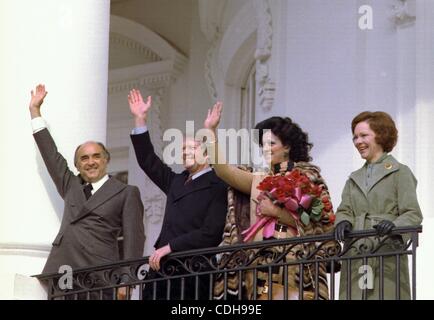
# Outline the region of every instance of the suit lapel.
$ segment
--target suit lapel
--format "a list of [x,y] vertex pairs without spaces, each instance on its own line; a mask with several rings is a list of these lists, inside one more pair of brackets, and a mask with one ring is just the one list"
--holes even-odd
[[192,193],[194,193],[204,189],[210,188],[211,184],[212,176],[212,170],[211,172],[206,173],[190,182],[186,185],[184,185],[186,179],[188,175],[183,177],[185,179],[178,179],[177,184],[174,189],[175,191],[174,197],[174,201],[177,201],[186,196]]
[[83,181],[80,176],[79,174],[76,179],[78,179],[76,184],[73,184],[71,192],[71,196],[65,203],[65,205],[68,205],[68,211],[64,211],[69,213],[67,217],[67,218],[69,222],[75,220],[78,216],[82,210],[84,205],[86,202],[86,198],[85,198]]
[[114,178],[110,177],[108,181],[107,181],[86,201],[84,194],[85,193],[81,191],[84,202],[84,206],[81,209],[79,214],[73,219],[72,223],[76,222],[84,217],[89,214],[98,207],[126,188],[126,185],[120,182]]

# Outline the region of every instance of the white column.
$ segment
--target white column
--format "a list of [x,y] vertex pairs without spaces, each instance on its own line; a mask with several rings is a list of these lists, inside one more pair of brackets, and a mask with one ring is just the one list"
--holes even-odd
[[28,109],[30,91],[37,83],[45,83],[48,93],[42,111],[60,151],[67,159],[72,169],[75,146],[87,140],[106,141],[106,116],[108,60],[109,14],[110,1],[106,0],[93,1],[83,0],[1,0],[0,5],[0,42],[2,46],[0,53],[0,143],[2,150],[0,161],[1,180],[0,207],[0,299],[14,299],[14,291],[21,289],[13,286],[15,275],[20,274],[28,276],[40,273],[59,227],[64,206],[49,176],[33,140]]
[[434,241],[434,213],[432,203],[433,194],[432,187],[434,179],[434,146],[433,142],[434,136],[434,129],[433,125],[434,117],[434,63],[433,59],[434,41],[434,2],[427,0],[417,2],[416,23],[416,77],[415,138],[416,169],[415,174],[418,180],[418,199],[424,216],[423,227],[417,261],[417,279],[418,299],[434,299],[434,291],[432,287],[434,280],[434,276],[432,272],[432,267],[434,263],[434,256],[432,248]]

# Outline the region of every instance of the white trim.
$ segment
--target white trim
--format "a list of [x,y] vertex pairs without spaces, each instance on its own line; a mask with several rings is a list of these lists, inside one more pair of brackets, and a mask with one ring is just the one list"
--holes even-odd
[[158,55],[162,60],[175,60],[178,55],[182,55],[176,50],[165,40],[163,38],[146,27],[145,26],[125,18],[120,17],[115,15],[110,15],[110,32],[118,34],[130,39],[138,43],[147,48]]
[[133,66],[109,71],[109,85],[108,90],[110,94],[126,91],[128,91],[139,86],[144,86],[150,88],[168,87],[173,82],[174,82],[180,73],[185,61],[161,61]]
[[10,255],[27,256],[47,258],[51,249],[51,245],[37,244],[12,243],[11,243],[0,243],[0,256]]
[[216,32],[220,32],[219,27],[221,25],[223,14],[228,0],[208,1],[210,0],[198,0],[199,13],[201,30],[209,42],[212,42],[216,36]]
[[125,36],[112,31],[110,34],[109,41],[110,39],[110,44],[118,44],[122,47],[130,49],[144,57],[146,60],[153,61],[158,61],[162,59],[153,51],[149,48],[138,42],[126,37]]
[[253,58],[256,49],[257,35],[256,37],[257,25],[256,12],[252,2],[247,2],[232,20],[225,31],[219,49],[217,56],[217,62],[220,67],[224,81],[228,85],[232,85],[240,88],[253,61],[247,58],[249,57]]

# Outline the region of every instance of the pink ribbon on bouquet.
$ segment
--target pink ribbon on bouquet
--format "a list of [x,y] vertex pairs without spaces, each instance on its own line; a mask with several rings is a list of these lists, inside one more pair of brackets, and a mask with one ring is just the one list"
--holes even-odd
[[241,233],[244,237],[243,241],[246,242],[250,241],[256,234],[262,227],[263,229],[263,237],[268,238],[272,236],[273,236],[275,228],[276,220],[275,218],[271,217],[260,217],[256,222],[256,223]]
[[[258,218],[255,224],[254,224],[245,230],[241,233],[243,237],[243,242],[248,242],[255,237],[255,236],[260,229],[263,228],[263,237],[266,238],[272,237],[274,234],[275,226],[277,219],[273,217],[265,216],[260,216],[260,212],[258,207],[256,207],[256,215]],[[268,195],[272,197],[274,196],[273,192],[276,192],[276,187]],[[258,201],[263,196],[262,194],[258,196]]]
[[[262,216],[251,226],[245,230],[241,233],[244,237],[242,241],[247,242],[251,240],[262,227],[263,229],[263,237],[266,238],[273,236],[275,230],[275,226],[277,219],[273,217],[266,216]],[[287,210],[291,213],[294,218],[298,221],[300,218],[297,211],[300,206],[306,210],[310,207],[313,197],[307,194],[302,195],[301,187],[295,188],[292,196],[285,199],[284,205]],[[273,196],[276,190],[275,188],[269,192]],[[256,214],[259,218],[258,208]]]
[[308,210],[309,209],[313,199],[314,198],[310,195],[306,194],[302,194],[301,188],[298,187],[294,189],[294,192],[292,196],[285,199],[284,205],[285,207],[292,215],[297,221],[301,218],[300,217],[298,213],[298,209],[301,207],[306,210]]

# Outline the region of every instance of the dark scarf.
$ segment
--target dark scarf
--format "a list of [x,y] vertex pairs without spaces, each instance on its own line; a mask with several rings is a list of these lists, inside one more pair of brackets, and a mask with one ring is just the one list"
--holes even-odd
[[291,161],[285,161],[274,165],[273,168],[272,172],[274,175],[279,174],[283,175],[287,172],[291,171],[294,167],[294,163]]

